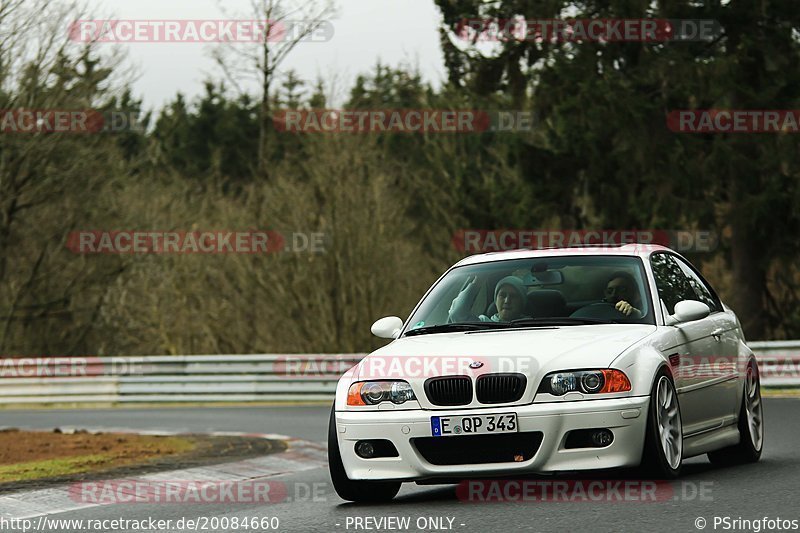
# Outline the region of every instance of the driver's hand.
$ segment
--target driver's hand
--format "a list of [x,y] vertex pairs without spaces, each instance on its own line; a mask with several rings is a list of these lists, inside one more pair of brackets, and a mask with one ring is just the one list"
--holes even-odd
[[471,306],[479,289],[478,277],[474,275],[469,277],[464,287],[454,299],[449,310],[449,318],[451,322],[462,321],[468,319]]
[[627,316],[630,316],[632,312],[640,313],[640,311],[627,302],[622,300],[615,305],[615,309]]

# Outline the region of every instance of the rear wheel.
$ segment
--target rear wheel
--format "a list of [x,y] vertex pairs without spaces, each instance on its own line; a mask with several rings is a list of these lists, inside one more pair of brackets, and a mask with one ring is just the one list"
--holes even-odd
[[342,463],[337,434],[334,408],[332,408],[329,422],[328,451],[329,470],[333,486],[336,492],[342,499],[354,502],[383,502],[390,501],[398,492],[401,486],[401,482],[387,482],[352,480],[348,478]]
[[666,369],[661,369],[657,374],[651,392],[642,465],[646,475],[666,479],[672,479],[678,477],[681,468],[683,443],[682,424],[678,397],[672,380]]
[[748,365],[741,408],[738,421],[738,428],[740,435],[740,442],[736,445],[728,447],[708,453],[709,460],[714,464],[721,465],[731,465],[758,462],[762,453],[764,434],[763,411],[760,390],[760,380],[757,366],[753,360]]

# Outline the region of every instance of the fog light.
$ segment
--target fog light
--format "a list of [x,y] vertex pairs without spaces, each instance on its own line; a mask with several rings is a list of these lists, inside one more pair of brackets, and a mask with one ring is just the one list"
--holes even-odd
[[594,444],[599,447],[603,447],[607,446],[611,444],[613,440],[613,435],[608,429],[604,429],[594,431],[591,435],[591,439]]
[[374,457],[375,451],[374,446],[368,441],[360,441],[356,443],[355,450],[357,455],[361,457],[366,459]]

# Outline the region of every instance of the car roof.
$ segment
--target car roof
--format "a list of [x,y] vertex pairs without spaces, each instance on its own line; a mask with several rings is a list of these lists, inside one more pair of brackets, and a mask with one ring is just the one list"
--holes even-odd
[[618,245],[586,245],[570,247],[558,247],[535,249],[519,249],[471,255],[461,260],[453,266],[458,266],[507,260],[548,257],[571,256],[589,256],[618,255],[640,257],[647,257],[655,251],[664,251],[675,252],[669,248],[662,245],[631,243]]

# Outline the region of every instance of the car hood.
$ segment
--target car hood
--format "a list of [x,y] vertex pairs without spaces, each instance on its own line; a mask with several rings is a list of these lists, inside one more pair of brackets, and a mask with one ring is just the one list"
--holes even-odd
[[[352,381],[383,379],[403,379],[410,382],[415,391],[422,389],[425,380],[436,376],[466,375],[476,378],[481,374],[511,372],[522,373],[527,377],[529,389],[549,372],[574,369],[608,368],[614,359],[628,348],[656,330],[654,325],[603,324],[575,326],[548,327],[513,330],[488,330],[420,335],[400,338],[364,358],[352,371]],[[533,394],[525,394],[531,399]]]

